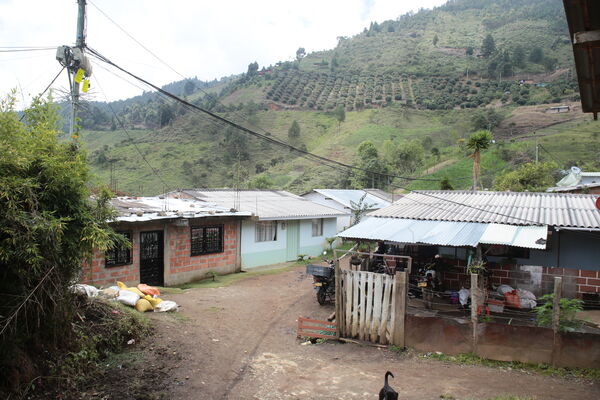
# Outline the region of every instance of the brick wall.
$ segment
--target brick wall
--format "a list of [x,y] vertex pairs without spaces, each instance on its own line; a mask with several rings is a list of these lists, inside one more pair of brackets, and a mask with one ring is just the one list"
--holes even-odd
[[171,285],[178,284],[200,279],[206,276],[207,271],[213,271],[217,273],[231,273],[236,271],[237,249],[238,245],[237,232],[239,224],[236,222],[229,222],[224,224],[220,223],[210,223],[200,225],[202,226],[223,226],[223,232],[224,240],[222,253],[209,254],[198,256],[191,256],[190,239],[190,227],[178,227],[172,225],[168,227],[168,239],[167,244],[169,250],[164,252],[168,254],[169,266],[165,270],[165,285]]
[[[583,294],[590,293],[600,294],[600,271],[581,270],[566,268],[538,267],[535,272],[524,270],[524,267],[512,264],[503,265],[495,263],[488,263],[488,270],[491,274],[489,279],[494,286],[506,284],[516,288],[522,288],[530,290],[539,295],[553,292],[554,277],[563,277],[563,293],[569,297],[583,298]],[[452,265],[441,274],[441,278],[447,290],[458,290],[462,287],[470,288],[470,278],[466,272],[465,262],[461,260],[448,260]]]
[[239,264],[237,258],[239,222],[234,220],[201,222],[195,223],[202,226],[223,225],[224,252],[191,257],[190,240],[190,227],[171,224],[140,224],[133,227],[117,226],[115,230],[132,232],[132,264],[105,268],[104,252],[95,251],[90,261],[84,261],[82,268],[81,282],[98,286],[108,286],[115,285],[118,280],[130,285],[135,285],[139,283],[139,231],[163,230],[165,238],[164,259],[164,275],[165,285],[174,285],[204,278],[209,270],[221,274],[236,272]]

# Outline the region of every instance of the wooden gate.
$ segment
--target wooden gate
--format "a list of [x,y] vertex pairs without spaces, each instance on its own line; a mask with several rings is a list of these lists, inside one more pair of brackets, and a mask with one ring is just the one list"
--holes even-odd
[[394,278],[390,275],[368,272],[344,270],[342,274],[342,294],[341,298],[343,310],[343,319],[338,322],[343,325],[342,331],[344,337],[353,338],[384,344],[393,342],[393,328],[395,324],[395,310],[394,303],[395,285]]

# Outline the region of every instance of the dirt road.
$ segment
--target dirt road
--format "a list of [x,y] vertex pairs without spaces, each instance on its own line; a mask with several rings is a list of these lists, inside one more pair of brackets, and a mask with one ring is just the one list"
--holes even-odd
[[439,399],[442,394],[457,399],[485,399],[501,395],[531,396],[536,399],[588,399],[600,397],[600,384],[579,380],[547,377],[531,373],[473,366],[463,366],[426,359],[389,350],[351,344],[330,343],[305,345],[295,338],[296,318],[302,316],[323,319],[332,312],[332,306],[319,307],[311,287],[311,278],[305,276],[303,266],[282,273],[248,278],[224,288],[196,289],[164,297],[177,301],[182,307],[178,315],[153,314],[157,331],[152,344],[145,345],[153,364],[149,367],[161,370],[164,383],[147,381],[150,390],[163,392],[164,398],[183,399],[376,399],[386,370],[391,370],[397,378],[390,380],[402,399]]

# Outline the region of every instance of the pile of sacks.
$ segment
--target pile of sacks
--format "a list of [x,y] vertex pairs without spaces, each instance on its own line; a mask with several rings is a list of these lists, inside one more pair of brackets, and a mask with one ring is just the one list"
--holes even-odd
[[502,284],[497,289],[498,294],[504,297],[506,306],[514,308],[527,309],[534,309],[537,305],[537,299],[535,295],[530,291],[523,289],[515,289],[508,285]]
[[113,286],[105,289],[98,289],[91,285],[79,284],[74,285],[70,288],[75,292],[85,294],[89,297],[95,297],[99,296],[116,300],[123,304],[134,308],[140,312],[152,311],[159,312],[173,312],[178,310],[177,302],[159,299],[160,293],[157,288],[144,284],[140,284],[135,287],[127,287],[123,282],[117,282],[117,286]]

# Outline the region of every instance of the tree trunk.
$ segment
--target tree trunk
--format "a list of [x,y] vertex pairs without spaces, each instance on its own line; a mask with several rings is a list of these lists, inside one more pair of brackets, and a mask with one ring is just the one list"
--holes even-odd
[[473,155],[473,191],[477,191],[479,186],[480,166],[480,153],[479,151],[475,151]]

